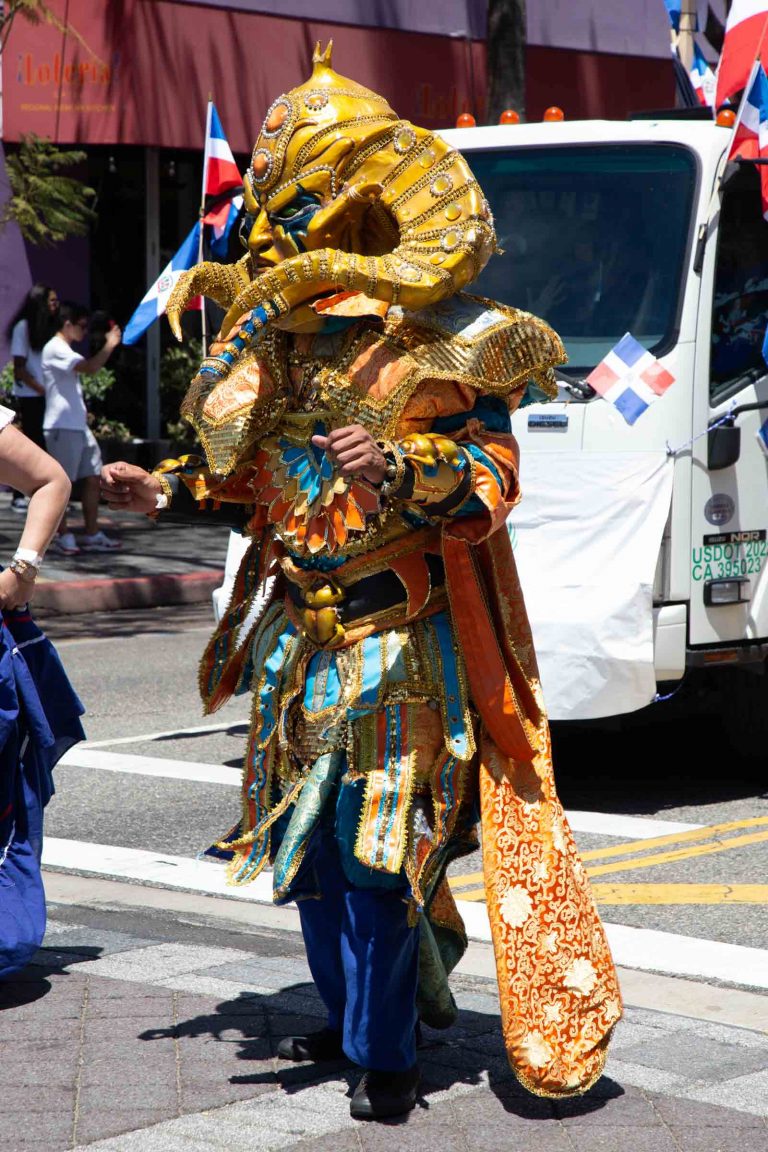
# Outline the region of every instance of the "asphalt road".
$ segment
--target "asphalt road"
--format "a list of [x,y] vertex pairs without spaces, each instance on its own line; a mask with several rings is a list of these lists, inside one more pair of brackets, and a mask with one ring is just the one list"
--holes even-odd
[[[756,986],[740,968],[740,955],[768,944],[768,761],[739,761],[714,716],[685,721],[671,719],[661,706],[627,731],[555,727],[555,763],[559,789],[596,888],[602,915],[610,924],[645,930],[639,943],[652,949],[679,936],[737,946],[732,969],[726,952],[715,975],[721,981]],[[235,771],[243,754],[250,704],[247,696],[233,701],[213,716],[203,717],[196,689],[196,668],[213,623],[207,604],[96,617],[43,620],[87,709],[88,747],[95,744],[88,767],[60,765],[56,772],[57,792],[47,812],[46,835],[71,844],[66,866],[76,871],[92,844],[191,859],[234,823],[240,810]],[[476,905],[482,900],[479,857],[458,861],[453,867],[458,896]],[[224,766],[226,780],[185,778],[183,764],[191,762],[204,766]],[[158,762],[177,761],[177,779],[155,772]],[[135,757],[126,770],[115,770],[115,754]],[[768,977],[768,953],[756,958]]]

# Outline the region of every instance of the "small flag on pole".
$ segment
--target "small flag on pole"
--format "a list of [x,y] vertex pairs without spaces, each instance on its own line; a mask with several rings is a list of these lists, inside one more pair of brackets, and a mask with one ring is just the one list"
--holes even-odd
[[207,119],[204,158],[204,171],[203,192],[205,197],[217,197],[233,189],[239,189],[243,182],[232,152],[224,133],[218,113],[213,103],[209,102]]
[[220,207],[204,216],[203,223],[212,225],[212,233],[209,245],[212,254],[222,260],[226,258],[228,250],[229,234],[244,203],[243,195],[235,195],[223,205],[224,213]]
[[729,97],[746,86],[753,62],[759,53],[764,64],[768,64],[768,40],[765,35],[768,18],[768,0],[733,0],[728,14],[722,51],[717,73],[716,103],[718,107]]
[[[182,272],[191,268],[198,262],[198,252],[200,225],[197,221],[189,234],[155,283],[151,287],[123,330],[123,343],[128,345],[136,343],[150,325],[165,312],[168,299]],[[188,310],[202,310],[202,297],[195,297],[188,306]]]
[[[204,159],[203,190],[203,207],[206,199],[223,197],[227,192],[240,191],[243,181],[226,137],[215,105],[209,101],[207,114]],[[235,195],[228,199],[224,200],[204,214],[203,223],[212,227],[212,234],[210,245],[213,255],[223,258],[227,255],[228,235],[243,204],[243,195]]]
[[627,332],[585,380],[606,400],[615,406],[628,424],[633,425],[652,403],[668,389],[675,379],[634,337]]
[[691,81],[699,103],[704,106],[713,106],[715,97],[716,79],[715,74],[698,46],[694,40],[693,49],[693,58],[690,73]]
[[[741,105],[728,158],[741,157],[748,159],[762,159],[768,162],[768,78],[762,66],[756,61]],[[759,168],[761,187],[763,216],[768,221],[768,164],[761,164]]]

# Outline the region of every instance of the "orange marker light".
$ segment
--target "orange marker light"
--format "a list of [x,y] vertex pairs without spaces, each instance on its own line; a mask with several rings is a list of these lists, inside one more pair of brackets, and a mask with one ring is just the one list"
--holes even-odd
[[513,109],[506,109],[501,114],[499,118],[499,124],[520,124],[520,117],[517,111]]
[[723,108],[718,113],[716,119],[716,125],[729,128],[734,124],[736,117],[734,110],[729,108]]
[[551,106],[544,111],[543,120],[545,122],[554,122],[563,121],[565,117],[562,109],[556,106]]
[[476,126],[476,121],[474,116],[470,113],[464,112],[459,115],[456,121],[456,128],[470,128]]

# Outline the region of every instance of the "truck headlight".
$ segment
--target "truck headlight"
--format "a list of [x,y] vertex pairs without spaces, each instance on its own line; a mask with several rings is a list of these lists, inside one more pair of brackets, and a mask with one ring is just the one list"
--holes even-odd
[[751,595],[750,579],[745,578],[724,578],[705,581],[704,586],[704,606],[719,606],[749,602]]

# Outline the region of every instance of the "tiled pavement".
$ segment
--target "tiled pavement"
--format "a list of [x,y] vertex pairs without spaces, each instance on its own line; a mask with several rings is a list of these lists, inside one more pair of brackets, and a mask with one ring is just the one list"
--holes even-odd
[[454,987],[461,1010],[460,1024],[448,1033],[427,1032],[422,1052],[423,1090],[417,1109],[405,1120],[376,1125],[355,1123],[348,1115],[348,1094],[360,1073],[343,1064],[317,1069],[280,1063],[273,1055],[280,1036],[321,1024],[321,1007],[310,981],[298,935],[289,931],[195,924],[150,912],[111,912],[54,906],[46,946],[23,976],[0,986],[0,1137],[5,1152],[91,1148],[112,1152],[236,1152],[299,1149],[369,1152],[437,1146],[441,1152],[582,1152],[765,1152],[768,1144],[768,1039],[764,1034],[646,1010],[629,1009],[615,1037],[606,1075],[587,1097],[555,1103],[529,1096],[512,1080],[501,1048],[494,982],[476,977],[455,977]]

